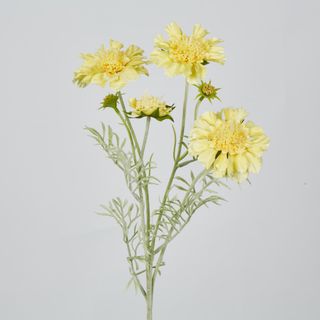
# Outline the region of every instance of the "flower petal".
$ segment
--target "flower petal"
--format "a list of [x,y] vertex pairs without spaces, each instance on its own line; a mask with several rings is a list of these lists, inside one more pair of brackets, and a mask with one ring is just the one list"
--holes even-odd
[[203,38],[210,33],[199,24],[196,24],[195,26],[194,24],[192,36],[195,38]]
[[171,39],[177,39],[181,38],[182,34],[183,34],[182,30],[177,23],[173,22],[174,23],[170,23],[166,28],[166,31]]

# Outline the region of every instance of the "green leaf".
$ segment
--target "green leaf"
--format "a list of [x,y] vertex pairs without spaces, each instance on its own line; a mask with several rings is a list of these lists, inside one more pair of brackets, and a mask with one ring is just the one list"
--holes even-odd
[[189,190],[179,185],[176,185],[175,183],[174,187],[175,187],[179,190],[186,192]]
[[188,182],[183,178],[181,176],[178,176],[174,178],[184,183],[188,186],[190,186],[189,182]]

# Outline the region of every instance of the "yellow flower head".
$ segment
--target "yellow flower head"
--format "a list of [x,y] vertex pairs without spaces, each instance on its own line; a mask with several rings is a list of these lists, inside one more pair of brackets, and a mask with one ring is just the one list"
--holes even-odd
[[215,177],[219,178],[224,177],[229,177],[239,182],[245,180],[250,172],[254,173],[258,173],[261,167],[262,161],[262,154],[268,147],[269,143],[269,139],[265,134],[262,128],[258,127],[252,121],[244,122],[248,112],[241,108],[238,109],[226,108],[219,113],[211,112],[207,112],[200,116],[195,122],[190,135],[189,154],[195,157],[208,169],[211,169]]
[[133,98],[129,99],[130,106],[134,109],[132,113],[132,115],[136,117],[151,116],[158,119],[158,120],[171,119],[170,113],[173,109],[173,106],[169,106],[163,101],[156,97],[149,95],[146,94],[139,99]]
[[129,81],[137,79],[141,74],[148,75],[148,71],[144,66],[146,62],[143,56],[143,50],[134,45],[130,45],[126,50],[123,50],[123,44],[117,41],[110,40],[110,46],[107,50],[103,45],[95,54],[82,54],[81,56],[84,61],[82,66],[74,73],[74,82],[81,87],[84,87],[91,83],[94,83],[104,87],[108,81],[111,88],[115,90],[118,90],[125,86]]
[[166,70],[166,74],[170,76],[183,75],[186,77],[189,83],[195,83],[204,78],[206,70],[205,65],[211,62],[217,62],[223,65],[225,57],[223,48],[217,45],[222,41],[216,38],[206,39],[205,38],[209,33],[199,25],[194,25],[192,36],[187,36],[176,23],[172,23],[167,26],[166,30],[169,36],[169,40],[165,40],[160,34],[155,40],[155,49],[151,55],[151,61],[160,67],[162,67]]

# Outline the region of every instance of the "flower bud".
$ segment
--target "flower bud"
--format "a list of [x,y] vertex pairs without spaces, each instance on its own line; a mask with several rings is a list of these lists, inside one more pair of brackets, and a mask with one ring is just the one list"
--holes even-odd
[[211,102],[214,99],[218,99],[220,102],[220,98],[217,96],[217,92],[221,89],[214,87],[211,83],[211,81],[207,82],[203,82],[203,80],[200,85],[196,86],[198,89],[199,94],[198,92],[197,98],[200,100],[208,99],[211,104]]

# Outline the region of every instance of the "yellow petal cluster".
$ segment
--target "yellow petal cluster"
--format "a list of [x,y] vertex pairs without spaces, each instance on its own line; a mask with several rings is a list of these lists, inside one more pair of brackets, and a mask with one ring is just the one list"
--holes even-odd
[[129,99],[130,106],[134,109],[133,114],[135,116],[146,115],[148,116],[152,114],[156,111],[159,110],[159,117],[163,117],[169,115],[172,110],[171,106],[167,106],[165,102],[154,96],[146,94],[139,99],[133,98]]
[[92,83],[104,87],[108,81],[110,86],[113,90],[119,90],[126,85],[129,81],[137,79],[141,74],[148,75],[148,71],[145,67],[146,61],[143,55],[143,50],[134,45],[130,45],[125,51],[123,48],[123,44],[117,41],[111,40],[109,48],[101,47],[96,53],[90,54],[82,54],[81,56],[84,60],[82,65],[74,74],[74,82],[81,87],[84,87]]
[[224,49],[217,45],[222,41],[215,38],[205,39],[209,32],[197,24],[194,26],[192,35],[188,36],[182,30],[176,23],[172,23],[167,26],[166,31],[170,39],[166,40],[160,35],[154,40],[155,49],[151,55],[151,61],[155,64],[165,69],[168,76],[184,75],[187,79],[189,83],[196,83],[205,77],[206,69],[205,65],[210,62],[215,62],[223,64],[225,59],[224,53]]
[[241,108],[236,109],[230,108],[226,108],[217,113],[213,112],[207,112],[200,116],[195,122],[190,135],[189,154],[195,157],[208,169],[212,170],[214,176],[218,178],[225,177],[229,177],[239,182],[247,179],[249,173],[258,173],[262,164],[262,154],[268,147],[269,143],[269,139],[265,134],[262,128],[258,127],[251,121],[246,122],[247,112]]

